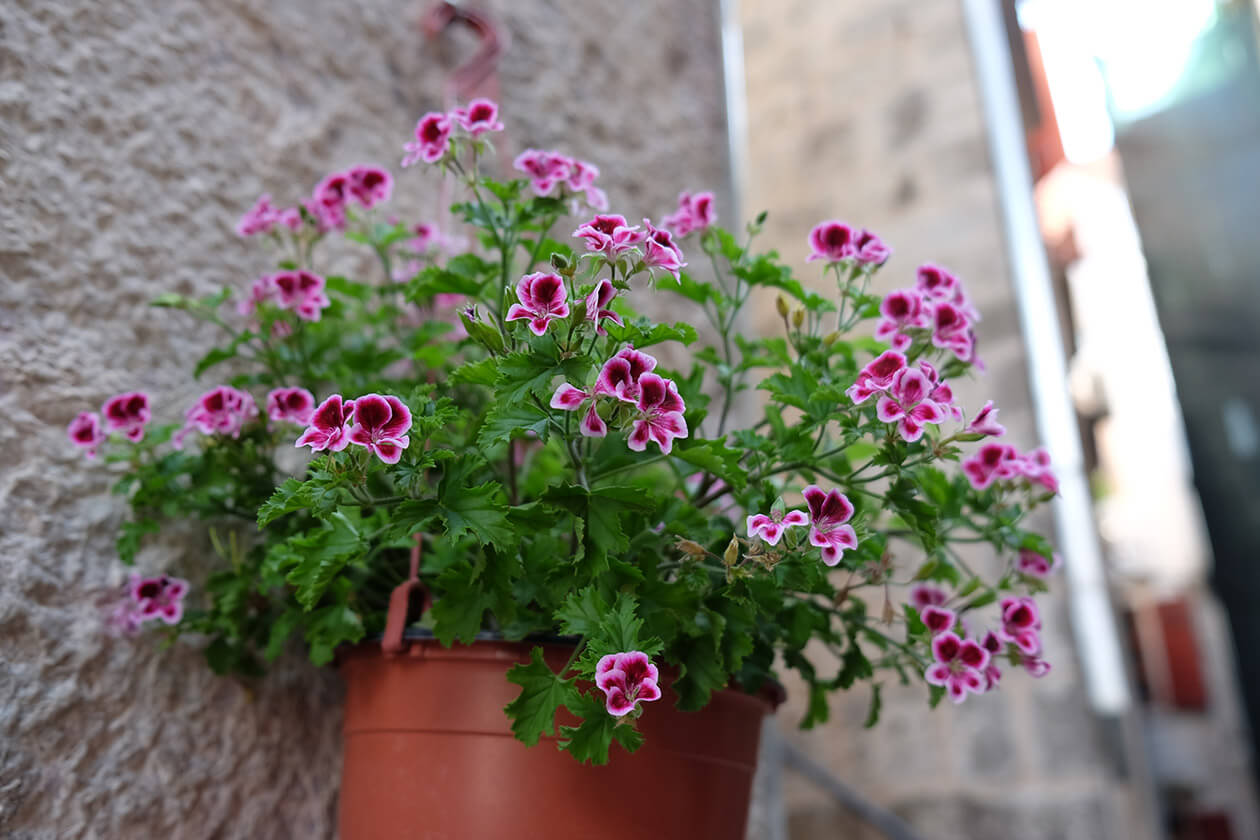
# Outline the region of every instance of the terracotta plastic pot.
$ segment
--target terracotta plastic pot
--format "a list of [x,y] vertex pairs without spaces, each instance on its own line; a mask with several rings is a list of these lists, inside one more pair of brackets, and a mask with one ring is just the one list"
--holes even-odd
[[[639,724],[647,743],[632,756],[615,744],[608,766],[582,766],[548,738],[529,749],[513,737],[503,709],[520,690],[504,678],[512,664],[527,661],[532,644],[487,640],[448,649],[422,637],[385,654],[380,644],[362,645],[344,652],[339,663],[347,685],[339,824],[341,840],[499,840],[558,840],[596,838],[603,840],[743,840],[762,718],[773,709],[769,700],[730,690],[718,692],[701,712],[681,713],[667,684],[662,700],[647,705]],[[563,666],[573,648],[560,644],[546,644],[547,659],[556,670]]]

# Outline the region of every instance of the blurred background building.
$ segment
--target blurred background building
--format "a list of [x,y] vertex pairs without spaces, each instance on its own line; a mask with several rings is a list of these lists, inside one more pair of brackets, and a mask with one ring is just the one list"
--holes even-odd
[[[1011,675],[999,693],[927,713],[922,688],[886,685],[881,726],[863,730],[869,696],[861,691],[834,700],[829,724],[800,734],[800,692],[778,715],[749,837],[763,840],[883,837],[785,759],[803,755],[862,802],[894,811],[924,840],[1260,839],[1253,760],[1260,709],[1260,307],[1260,238],[1254,233],[1260,166],[1256,8],[1251,0],[691,0],[679,2],[484,0],[500,36],[494,51],[466,29],[422,29],[437,4],[422,0],[245,3],[17,0],[0,7],[0,406],[11,421],[0,429],[6,465],[0,488],[0,735],[0,835],[16,837],[330,837],[338,766],[338,689],[333,675],[288,662],[253,692],[208,674],[193,650],[163,651],[101,636],[98,603],[124,579],[111,545],[119,510],[104,494],[108,478],[59,453],[65,421],[84,406],[130,386],[190,398],[185,374],[208,340],[203,332],[153,320],[143,304],[162,290],[203,295],[257,270],[231,226],[258,193],[309,187],[327,170],[364,160],[391,161],[418,114],[475,90],[501,98],[513,145],[555,146],[597,161],[617,212],[659,217],[680,189],[715,189],[726,225],[769,209],[766,239],[807,278],[805,234],[818,220],[838,217],[875,230],[896,249],[879,292],[910,284],[920,262],[940,262],[963,278],[984,317],[978,336],[988,375],[958,389],[969,407],[994,397],[1016,445],[1049,444],[1064,478],[1063,499],[1042,523],[1057,533],[1067,570],[1046,602],[1048,679]],[[402,186],[399,213],[435,214],[441,195]],[[190,561],[198,545],[154,547],[150,565]],[[777,330],[771,300],[747,328]]]

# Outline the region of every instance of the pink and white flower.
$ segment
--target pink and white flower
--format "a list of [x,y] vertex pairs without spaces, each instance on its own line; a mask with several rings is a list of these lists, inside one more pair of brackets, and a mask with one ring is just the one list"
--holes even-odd
[[587,411],[578,427],[582,436],[597,438],[606,437],[608,427],[598,413],[595,401],[595,395],[581,390],[568,383],[562,383],[557,389],[550,402],[550,407],[565,411],[579,411],[585,404]]
[[837,220],[830,220],[819,223],[811,230],[808,239],[811,252],[806,261],[824,260],[830,263],[837,263],[856,258],[858,252],[854,230],[847,224]]
[[957,622],[957,615],[952,611],[936,605],[929,605],[920,609],[920,618],[932,636],[951,631]]
[[657,360],[650,355],[636,350],[631,346],[623,349],[605,363],[600,372],[593,390],[594,395],[611,396],[628,403],[637,403],[640,395],[639,381],[643,374],[650,372],[657,366]]
[[618,294],[610,279],[602,278],[585,300],[585,319],[595,324],[597,334],[603,336],[608,334],[602,323],[604,320],[610,320],[620,326],[624,325],[621,316],[609,308],[612,301]]
[[846,496],[836,489],[826,492],[816,485],[809,485],[802,491],[809,510],[811,527],[809,535],[810,544],[820,548],[823,562],[828,566],[834,566],[838,564],[845,550],[855,549],[859,543],[853,526],[847,524],[854,513],[854,508]]
[[668,229],[658,228],[645,218],[644,223],[646,230],[644,265],[650,269],[659,268],[672,275],[676,281],[680,281],[680,269],[686,266],[681,250],[673,240],[673,236]]
[[67,436],[73,445],[83,450],[86,457],[91,459],[96,457],[98,447],[106,440],[107,435],[101,427],[100,416],[93,412],[82,412],[69,423],[67,429]]
[[1016,568],[1023,574],[1040,579],[1044,579],[1050,576],[1060,565],[1060,558],[1056,553],[1049,559],[1034,551],[1026,549],[1020,549],[1016,564]]
[[271,198],[269,194],[263,194],[257,200],[254,206],[241,217],[236,227],[236,233],[243,238],[270,232],[278,220],[277,210],[271,204]]
[[569,317],[570,312],[563,279],[555,273],[534,273],[522,277],[517,286],[518,303],[510,306],[506,317],[506,321],[529,320],[529,328],[536,336],[543,336],[552,320]]
[[1017,452],[1013,446],[994,442],[986,444],[980,448],[976,454],[962,463],[962,469],[974,489],[981,490],[986,489],[998,480],[1013,478],[1018,475],[1019,467]]
[[207,435],[228,435],[237,439],[245,423],[258,415],[258,410],[252,395],[223,384],[203,394],[185,414],[186,420],[184,428],[173,438],[172,443],[177,449],[181,447],[184,436],[193,429]]
[[273,421],[295,423],[304,425],[310,423],[315,407],[314,397],[308,390],[299,387],[274,389],[268,393],[266,403],[267,416]]
[[303,320],[314,322],[320,320],[322,311],[332,303],[325,293],[326,281],[322,276],[306,270],[280,272],[271,276],[271,282],[274,286],[279,306],[284,309],[293,311]]
[[965,417],[962,408],[954,403],[952,389],[946,381],[941,379],[936,367],[924,360],[919,360],[918,367],[932,386],[928,399],[935,403],[948,415],[954,419],[960,421]]
[[987,401],[982,408],[967,426],[964,431],[988,436],[999,437],[1005,434],[1005,428],[997,422],[998,410],[992,401]]
[[867,266],[876,266],[881,265],[888,260],[892,253],[891,249],[874,233],[866,229],[861,229],[854,237],[855,254],[854,259],[860,264]]
[[1046,676],[1051,670],[1051,664],[1042,658],[1040,654],[1030,655],[1017,653],[1012,655],[1017,664],[1025,668],[1029,675],[1035,678],[1040,678]]
[[584,240],[587,251],[602,254],[610,261],[614,261],[645,241],[647,234],[639,229],[638,225],[630,226],[624,216],[616,215],[596,215],[592,220],[580,226],[573,235]]
[[881,320],[874,333],[876,338],[892,342],[894,349],[903,350],[910,346],[912,338],[905,330],[912,329],[927,329],[931,324],[930,315],[919,291],[911,289],[893,291],[883,299],[880,306]]
[[672,214],[668,215],[662,219],[661,226],[671,231],[673,235],[682,238],[693,232],[702,232],[716,222],[717,216],[714,204],[714,195],[710,191],[694,194],[683,192],[679,196],[678,209]]
[[969,300],[961,282],[947,269],[931,264],[923,264],[917,271],[916,286],[927,298],[937,302],[948,302],[957,307],[968,321],[974,324],[980,320],[979,314]]
[[568,182],[575,164],[571,159],[557,152],[532,149],[527,149],[514,159],[514,168],[530,177],[532,190],[538,195],[543,196],[549,195],[556,186]]
[[598,661],[595,671],[595,681],[597,688],[603,692],[606,698],[606,709],[612,716],[621,717],[633,711],[639,702],[648,702],[660,699],[659,671],[646,654],[639,650],[605,655]]
[[748,516],[746,521],[748,537],[751,539],[758,536],[768,544],[772,546],[776,545],[789,527],[809,525],[809,519],[805,512],[797,510],[786,512],[772,510],[770,515],[756,514]]
[[665,455],[671,453],[673,439],[688,437],[688,429],[683,413],[686,409],[673,381],[664,379],[653,373],[643,373],[638,379],[639,396],[637,404],[640,416],[633,423],[631,432],[627,440],[627,446],[633,451],[644,451],[649,441],[655,441]]
[[897,351],[891,350],[881,354],[863,368],[854,384],[845,392],[855,404],[860,404],[873,395],[887,391],[892,385],[898,374],[906,368],[907,358]]
[[466,107],[454,109],[450,118],[470,135],[475,138],[486,132],[499,132],[504,130],[504,124],[498,120],[498,106],[494,101],[483,98],[471,100]]
[[409,409],[397,396],[369,394],[356,399],[353,404],[353,420],[347,434],[349,442],[366,447],[386,464],[395,464],[400,460],[402,452],[409,446],[408,432],[412,424],[412,417]]
[[359,164],[351,168],[346,174],[349,195],[365,208],[369,209],[388,200],[392,194],[393,180],[389,172],[380,166]]
[[131,597],[137,608],[136,613],[141,622],[157,619],[169,625],[177,624],[183,613],[183,600],[189,589],[188,582],[182,579],[165,576],[150,578],[142,578],[137,575],[133,575],[130,588]]
[[922,371],[908,368],[897,373],[889,390],[880,397],[877,403],[877,415],[882,422],[897,422],[900,436],[908,442],[917,441],[923,434],[927,424],[939,424],[946,419],[946,412],[929,396],[935,386]]
[[1001,653],[1003,646],[1001,642],[993,631],[988,631],[982,639],[981,645],[990,655],[990,660],[983,670],[985,681],[985,692],[997,689],[1001,678],[1001,672],[996,663],[997,656]]
[[947,593],[941,588],[927,584],[919,584],[911,587],[909,595],[911,605],[921,611],[926,607],[944,605],[948,599]]
[[930,684],[945,687],[952,702],[959,703],[964,701],[968,693],[982,694],[987,686],[983,671],[990,662],[990,653],[973,640],[963,640],[950,631],[934,637],[931,647],[935,662],[925,670],[925,679]]
[[1041,624],[1038,608],[1031,597],[1007,597],[1000,601],[1002,625],[997,634],[1002,641],[1012,643],[1026,656],[1037,656],[1041,650],[1041,643],[1039,635]]
[[407,142],[404,147],[405,155],[401,163],[404,168],[421,161],[428,163],[436,163],[446,155],[452,130],[451,119],[443,112],[428,112],[418,122],[415,129],[415,140]]
[[136,391],[123,393],[107,399],[102,408],[102,414],[108,430],[122,432],[129,440],[137,442],[143,439],[145,427],[151,418],[148,394]]
[[353,415],[355,402],[351,400],[343,402],[341,395],[333,394],[322,402],[315,410],[309,422],[309,426],[296,441],[295,447],[310,446],[313,452],[327,451],[334,452],[344,450],[350,442],[347,425]]
[[931,314],[931,341],[934,346],[950,351],[961,361],[970,361],[974,356],[974,337],[971,327],[971,322],[961,308],[950,302],[941,301],[933,304]]
[[1057,477],[1052,467],[1050,456],[1046,450],[1040,448],[1020,456],[1017,460],[1017,469],[1019,473],[1034,483],[1039,484],[1052,494],[1057,493],[1059,488]]

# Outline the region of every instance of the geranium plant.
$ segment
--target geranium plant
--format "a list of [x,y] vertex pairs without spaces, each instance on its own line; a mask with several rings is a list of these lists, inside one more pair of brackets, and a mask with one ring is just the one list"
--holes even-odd
[[[69,439],[91,456],[105,446],[133,512],[117,543],[123,562],[132,563],[144,537],[176,519],[204,519],[221,562],[206,580],[134,575],[113,617],[124,631],[148,625],[207,638],[206,653],[214,670],[252,675],[300,635],[315,664],[329,663],[336,648],[382,632],[390,592],[404,577],[416,541],[424,548],[419,573],[433,606],[412,620],[446,645],[471,643],[484,631],[512,640],[567,636],[574,650],[563,670],[549,668],[539,648],[507,677],[522,689],[505,711],[527,745],[552,732],[561,705],[581,721],[558,732],[560,746],[584,761],[605,762],[613,739],[631,751],[642,741],[634,722],[669,684],[683,710],[700,709],[719,688],[758,692],[781,666],[797,670],[810,690],[804,727],[827,719],[827,693],[873,682],[872,724],[879,713],[879,674],[926,683],[931,703],[992,691],[1009,665],[1045,674],[1035,601],[1056,561],[1046,540],[1020,526],[1025,514],[1057,490],[1052,469],[1041,452],[1022,453],[1004,442],[992,403],[967,414],[949,385],[976,365],[973,326],[979,317],[954,275],[932,264],[906,274],[907,287],[880,298],[869,290],[891,253],[877,235],[831,220],[810,231],[807,265],[827,278],[828,294],[809,291],[777,255],[752,248],[765,214],[736,235],[717,226],[712,194],[687,194],[660,223],[608,214],[596,166],[559,152],[528,150],[513,161],[519,180],[492,180],[498,108],[481,100],[421,119],[403,162],[429,171],[407,176],[428,190],[447,177],[463,191],[452,210],[467,238],[386,215],[395,179],[384,167],[359,166],[326,177],[303,203],[278,208],[264,195],[239,223],[240,235],[265,243],[274,265],[250,285],[197,301],[166,294],[154,303],[219,325],[225,337],[193,371],[224,376],[172,425],[154,421],[174,412],[140,392],[121,394],[70,423]],[[324,267],[328,240],[363,248],[372,277],[330,276]],[[628,299],[633,292],[694,313],[697,322],[660,323],[639,315]],[[783,326],[774,336],[750,337],[741,314],[751,304],[776,306]],[[960,543],[986,544],[1004,561],[991,578],[974,574],[957,549]],[[821,670],[805,651],[811,642],[834,653],[837,668]]]

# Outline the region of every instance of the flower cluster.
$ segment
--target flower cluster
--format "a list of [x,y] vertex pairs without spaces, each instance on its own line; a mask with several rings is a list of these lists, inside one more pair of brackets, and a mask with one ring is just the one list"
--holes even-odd
[[298,387],[273,389],[267,394],[266,405],[267,416],[273,421],[306,425],[310,422],[315,406],[313,395],[308,390]]
[[160,621],[168,625],[176,625],[183,616],[183,601],[189,590],[188,582],[179,578],[164,576],[146,578],[133,573],[127,585],[122,602],[115,608],[110,621],[118,631],[128,634],[138,631],[142,625],[150,621]]
[[683,192],[679,194],[678,207],[675,212],[664,217],[660,227],[669,230],[674,235],[682,238],[693,232],[703,232],[716,222],[717,218],[713,192],[704,192],[693,194]]
[[[1041,623],[1038,606],[1031,597],[1007,597],[1000,601],[1000,626],[983,634],[978,641],[970,637],[963,626],[964,636],[957,635],[956,628],[962,624],[957,614],[944,606],[949,599],[944,591],[936,587],[921,585],[912,589],[910,600],[931,637],[932,662],[925,671],[925,681],[945,688],[952,701],[961,704],[968,694],[981,694],[996,688],[1002,676],[996,658],[1004,652],[1012,664],[1021,665],[1034,677],[1043,677],[1052,667],[1042,658]],[[1047,575],[1051,569],[1047,566],[1037,577]],[[1044,564],[1044,558],[1034,554],[1036,558]]]
[[608,714],[621,718],[634,710],[639,702],[648,702],[660,699],[659,676],[658,668],[652,663],[647,655],[639,650],[606,655],[599,660],[595,669],[595,682],[598,689],[604,693]]
[[314,222],[319,231],[344,230],[347,224],[347,211],[354,202],[368,210],[388,200],[392,194],[393,178],[389,171],[377,165],[359,164],[347,170],[329,174],[316,185],[310,198],[304,201],[300,207],[279,208],[272,205],[269,193],[261,195],[254,206],[241,217],[236,228],[238,235],[246,237],[270,233],[280,227],[299,232],[304,224],[303,209]]
[[293,311],[300,319],[313,322],[320,320],[322,312],[331,302],[327,295],[325,278],[310,271],[300,270],[296,271],[284,271],[260,277],[252,286],[250,297],[242,301],[237,307],[241,315],[252,315],[260,303],[269,302],[284,310]]
[[458,107],[449,112],[428,112],[418,121],[414,133],[414,140],[404,144],[405,155],[401,163],[404,168],[422,161],[430,164],[442,161],[452,150],[451,140],[457,128],[475,143],[484,133],[504,131],[504,125],[498,120],[498,105],[489,99],[474,99],[464,107]]
[[673,277],[676,281],[680,280],[680,270],[686,265],[681,249],[674,240],[674,234],[665,226],[658,227],[645,217],[643,227],[632,225],[622,215],[597,215],[576,229],[573,235],[583,241],[588,255],[598,256],[614,267],[623,259],[641,256],[641,263],[634,270],[645,268],[652,273],[659,269]]
[[1013,445],[994,442],[983,445],[971,458],[964,460],[962,468],[972,486],[978,490],[983,490],[1002,480],[1024,479],[1031,484],[1039,485],[1052,494],[1058,493],[1058,480],[1046,451],[1040,448],[1021,454]]
[[[99,415],[93,412],[82,412],[72,420],[67,429],[68,438],[73,445],[83,450],[87,458],[94,458],[100,445],[106,441],[109,431],[121,432],[129,441],[138,442],[143,439],[146,426],[152,420],[148,394],[137,391],[120,393],[106,400]],[[104,429],[102,425],[102,414],[104,419]]]
[[872,396],[879,395],[876,407],[877,416],[882,422],[896,423],[899,434],[907,442],[917,441],[923,434],[928,423],[938,425],[951,417],[959,421],[963,417],[961,409],[955,405],[951,387],[942,379],[934,366],[925,360],[919,360],[915,366],[910,366],[905,355],[890,349],[879,356],[860,371],[856,381],[846,392],[854,404],[860,404]]
[[184,439],[188,433],[195,430],[205,435],[220,435],[238,438],[246,422],[258,416],[258,409],[252,396],[248,393],[225,385],[221,385],[203,394],[185,413],[185,426],[172,437],[172,443],[177,449],[182,447]]
[[539,196],[548,196],[558,188],[559,197],[564,198],[566,194],[575,196],[581,195],[588,206],[597,211],[607,210],[608,200],[605,191],[593,185],[601,172],[594,164],[565,155],[559,152],[534,149],[527,149],[514,159],[514,168],[529,177],[532,191]]
[[836,488],[828,492],[815,485],[809,485],[802,492],[808,511],[808,516],[802,511],[785,512],[780,509],[781,499],[769,514],[755,514],[747,516],[746,525],[749,538],[759,537],[769,545],[775,546],[789,527],[810,525],[808,538],[809,544],[820,549],[821,558],[827,566],[837,566],[845,551],[857,548],[858,540],[854,528],[848,524],[855,510],[848,498]]
[[831,220],[820,223],[812,229],[808,238],[811,253],[807,258],[807,262],[822,260],[832,264],[845,264],[865,268],[875,268],[887,261],[893,252],[877,235],[865,229],[856,230],[842,221]]
[[309,446],[314,452],[325,451],[335,452],[343,450],[352,443],[363,447],[387,464],[396,464],[409,444],[408,432],[412,425],[412,416],[406,404],[396,396],[369,394],[353,400],[344,400],[340,394],[334,394],[322,402],[310,417],[309,426],[296,441],[295,447]]
[[550,407],[565,411],[587,410],[579,426],[580,434],[587,437],[605,437],[609,428],[597,409],[600,398],[611,398],[613,416],[629,422],[630,426],[627,445],[632,451],[644,451],[649,442],[656,442],[663,454],[671,453],[674,438],[687,438],[689,432],[684,415],[686,408],[675,383],[652,372],[658,363],[654,357],[628,346],[604,363],[591,392],[584,391],[566,382],[561,384],[553,395]]
[[979,320],[979,315],[968,299],[960,281],[947,270],[935,265],[926,264],[918,268],[916,287],[894,291],[886,296],[880,306],[881,319],[876,328],[876,337],[890,342],[895,350],[907,351],[917,336],[921,336],[934,347],[950,352],[960,361],[976,363],[974,326]]

